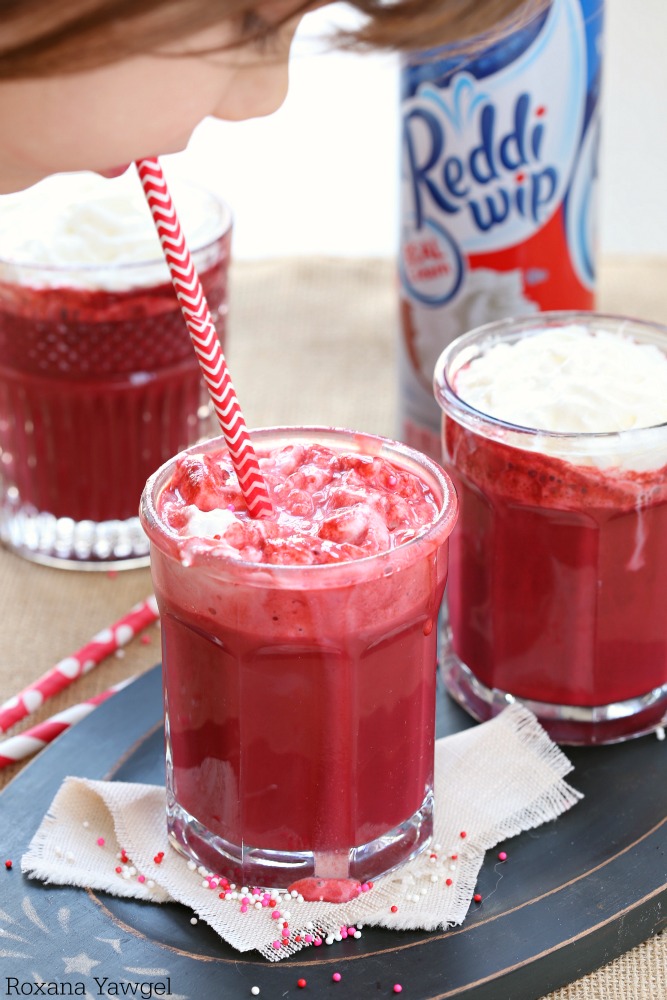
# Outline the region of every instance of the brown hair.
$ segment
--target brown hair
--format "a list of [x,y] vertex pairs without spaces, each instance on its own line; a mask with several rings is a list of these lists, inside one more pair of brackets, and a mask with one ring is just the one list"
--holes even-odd
[[[296,0],[286,14],[284,3],[280,4],[281,15],[268,25],[254,15],[259,3],[263,13],[271,9],[266,0],[93,0],[0,0],[0,24],[9,41],[0,40],[0,79],[44,77],[94,68],[131,56],[153,51],[228,19],[238,19],[244,27],[243,38],[260,41],[287,18],[314,7],[312,0]],[[454,44],[458,50],[479,46],[479,35],[494,39],[531,19],[548,5],[549,0],[351,0],[351,4],[365,16],[365,23],[355,32],[341,32],[335,40],[344,47],[420,50],[443,44]],[[462,42],[466,39],[478,39],[472,45]]]

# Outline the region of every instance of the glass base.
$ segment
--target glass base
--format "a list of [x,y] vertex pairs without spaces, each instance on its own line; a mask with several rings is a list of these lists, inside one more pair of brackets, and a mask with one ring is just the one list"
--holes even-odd
[[271,888],[286,888],[295,881],[307,877],[348,878],[363,882],[374,879],[416,856],[430,844],[433,830],[433,793],[429,792],[418,810],[405,821],[372,842],[340,852],[286,852],[232,844],[213,834],[194,817],[175,803],[166,808],[170,843],[180,853],[208,871],[243,885]]
[[495,716],[512,703],[520,702],[536,715],[543,727],[555,742],[567,745],[594,745],[621,742],[654,732],[667,722],[667,684],[644,695],[626,701],[597,706],[560,705],[520,698],[499,689],[486,687],[453,652],[449,638],[445,635],[440,660],[443,679],[449,693],[476,721],[485,721]]
[[0,539],[5,546],[24,558],[41,564],[59,568],[100,571],[132,569],[149,566],[149,541],[142,528],[138,517],[101,522],[87,520],[77,522],[69,518],[57,518],[51,514],[28,509],[18,510],[4,508],[0,513]]

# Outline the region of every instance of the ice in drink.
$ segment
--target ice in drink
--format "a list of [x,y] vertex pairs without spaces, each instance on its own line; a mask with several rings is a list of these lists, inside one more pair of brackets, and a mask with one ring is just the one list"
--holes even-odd
[[173,844],[211,869],[247,884],[285,885],[304,876],[369,879],[423,848],[431,835],[437,617],[446,578],[448,537],[455,519],[456,502],[450,482],[436,464],[407,448],[373,436],[315,428],[253,432],[253,438],[276,511],[272,520],[250,520],[221,440],[190,450],[161,470],[147,483],[141,517],[151,541],[152,574],[162,620],[167,756],[168,822]]
[[445,465],[456,484],[460,505],[460,520],[452,538],[448,592],[449,635],[445,645],[444,672],[450,691],[476,718],[487,718],[514,697],[528,702],[557,740],[576,744],[615,741],[656,728],[667,711],[667,617],[664,611],[667,570],[667,329],[614,317],[564,313],[493,324],[460,338],[441,356],[436,369],[436,395],[442,408]]
[[[142,489],[152,471],[179,450],[216,431],[207,394],[139,181],[132,175],[111,182],[84,174],[53,178],[30,191],[0,199],[0,473],[3,497],[0,529],[3,541],[26,556],[44,561],[106,564],[107,560],[147,560],[148,543],[139,526],[137,512]],[[224,335],[231,230],[228,209],[207,192],[176,183],[175,196],[219,333]]]

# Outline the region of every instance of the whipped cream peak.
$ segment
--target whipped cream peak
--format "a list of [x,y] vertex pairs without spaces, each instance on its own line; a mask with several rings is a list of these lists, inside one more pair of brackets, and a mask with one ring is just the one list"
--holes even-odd
[[[154,265],[160,280],[168,280],[169,276],[153,221],[139,180],[133,168],[123,176],[110,180],[91,173],[58,174],[46,179],[28,190],[0,197],[0,279],[35,286],[58,286],[120,288],[153,283],[154,276],[137,275],[139,265]],[[195,251],[210,244],[230,227],[229,210],[210,193],[194,185],[174,179],[170,186],[189,249]]]
[[482,413],[511,424],[544,432],[568,434],[614,433],[667,424],[667,354],[654,344],[641,343],[629,336],[602,330],[590,331],[579,324],[541,330],[514,343],[497,343],[458,372],[454,381],[458,397]]

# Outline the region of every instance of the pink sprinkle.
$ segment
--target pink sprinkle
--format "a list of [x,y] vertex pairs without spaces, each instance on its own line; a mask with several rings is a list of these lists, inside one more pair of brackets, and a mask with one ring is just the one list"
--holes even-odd
[[343,939],[347,939],[348,935],[346,928],[342,928],[340,932],[342,940]]
[[353,926],[347,927],[347,931],[348,935],[352,936],[356,932],[356,928]]
[[498,855],[498,859],[502,862],[506,861],[507,859],[507,854],[505,851],[501,851]]
[[150,644],[151,642],[151,636],[147,634],[143,634],[141,637],[140,642],[145,645]]
[[364,892],[368,892],[370,888],[369,884],[364,882],[361,886],[361,891]]
[[312,935],[308,934],[306,934],[305,937],[305,942],[307,943],[311,943],[313,942],[313,938]]
[[318,947],[322,945],[322,940],[320,937],[316,937],[313,942],[314,946]]
[[402,986],[399,984],[395,984],[393,987],[393,992],[396,993],[401,993],[402,991]]
[[274,910],[270,916],[274,919],[278,919],[282,916],[281,915],[280,911],[276,910]]
[[142,874],[139,874],[137,878],[138,882],[143,883],[146,881],[146,876]]
[[340,973],[338,972],[334,972],[332,976],[332,980],[335,982],[340,982],[342,977]]
[[281,945],[280,941],[276,941],[278,940],[274,941],[273,940],[273,945],[274,949],[278,950],[281,946]]
[[99,837],[97,840],[97,844],[102,847],[105,845],[105,840],[103,837]]

